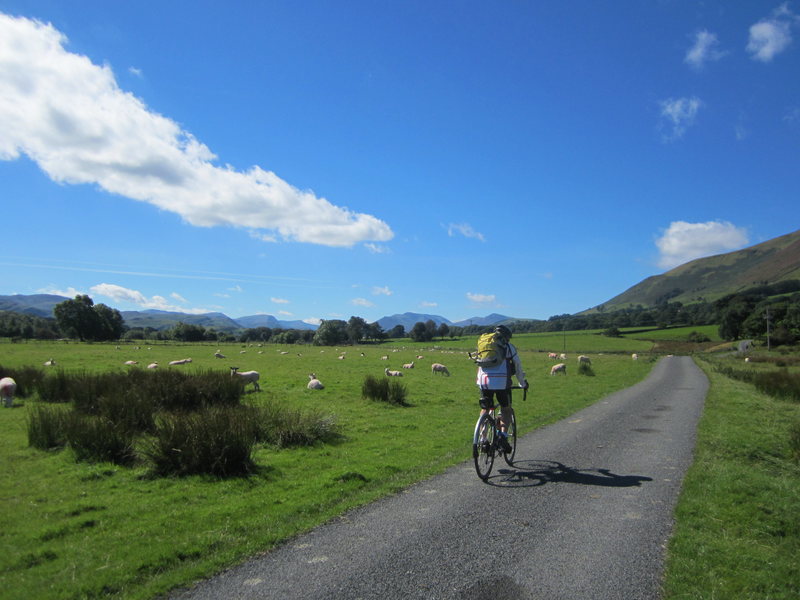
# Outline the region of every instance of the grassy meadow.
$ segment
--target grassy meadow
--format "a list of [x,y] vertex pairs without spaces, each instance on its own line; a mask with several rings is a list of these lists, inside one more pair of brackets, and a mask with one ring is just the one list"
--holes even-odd
[[[377,346],[342,347],[151,344],[0,343],[0,366],[7,368],[38,366],[53,358],[57,369],[102,373],[127,369],[122,363],[136,359],[140,367],[156,360],[164,369],[228,371],[229,366],[260,371],[261,392],[246,394],[246,403],[280,402],[291,408],[319,410],[334,417],[342,435],[332,442],[287,449],[258,444],[253,456],[257,467],[248,477],[220,479],[208,476],[154,477],[141,465],[76,462],[70,450],[44,452],[28,446],[26,427],[29,411],[41,404],[36,397],[18,398],[13,409],[0,409],[0,502],[0,569],[4,599],[151,598],[243,560],[355,507],[394,492],[470,458],[472,428],[478,411],[474,364],[465,357],[473,338],[421,344],[395,341]],[[667,598],[788,598],[797,585],[798,529],[798,463],[786,459],[786,432],[800,405],[766,399],[746,383],[732,381],[700,361],[713,383],[698,437],[698,460],[688,476],[677,513],[677,534],[671,546],[666,580]],[[681,347],[693,327],[666,331],[638,332],[614,339],[587,332],[515,335],[531,388],[527,403],[514,396],[521,433],[558,420],[610,393],[642,380],[658,355]],[[399,369],[413,360],[416,368],[403,370],[408,406],[397,406],[361,399],[361,385],[366,375],[382,376],[384,368]],[[567,351],[568,377],[550,377],[547,353]],[[732,568],[747,559],[753,570],[778,565],[774,574],[747,588],[753,578]],[[581,352],[592,357],[593,376],[577,376],[576,358]],[[325,384],[323,391],[305,389],[311,371]],[[452,376],[432,375],[431,362],[446,364]],[[168,361],[190,357],[192,364],[169,367]],[[756,534],[746,533],[750,523],[757,523]],[[765,368],[761,363],[748,363],[744,368]],[[712,347],[725,347],[709,334]],[[213,358],[218,348],[229,358]]]

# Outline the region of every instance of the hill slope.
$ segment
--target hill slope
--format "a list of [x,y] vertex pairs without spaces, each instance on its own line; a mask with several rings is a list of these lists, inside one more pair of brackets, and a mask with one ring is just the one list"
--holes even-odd
[[661,275],[651,276],[603,304],[605,310],[615,310],[639,305],[650,307],[666,300],[679,301],[685,304],[703,300],[710,302],[729,294],[762,284],[771,284],[787,280],[800,279],[800,230],[738,251],[695,260],[679,266]]

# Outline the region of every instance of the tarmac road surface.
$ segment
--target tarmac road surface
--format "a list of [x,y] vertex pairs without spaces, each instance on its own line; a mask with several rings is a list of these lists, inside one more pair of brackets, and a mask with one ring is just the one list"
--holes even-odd
[[[176,600],[239,599],[381,599],[630,600],[659,598],[666,542],[672,529],[672,513],[685,471],[691,462],[697,424],[709,383],[705,376],[689,357],[667,357],[660,360],[645,381],[608,397],[564,420],[519,439],[513,469],[498,458],[488,483],[478,479],[471,460],[388,498],[349,513],[273,551],[171,596]],[[537,402],[534,388],[527,402]]]

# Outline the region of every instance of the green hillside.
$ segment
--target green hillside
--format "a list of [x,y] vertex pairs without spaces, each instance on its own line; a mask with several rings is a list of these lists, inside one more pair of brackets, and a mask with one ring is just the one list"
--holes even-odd
[[649,277],[603,304],[604,310],[615,310],[638,306],[651,307],[667,300],[686,304],[699,301],[711,302],[726,295],[740,292],[748,288],[790,280],[800,280],[800,230],[738,251],[695,260],[677,267],[661,275]]

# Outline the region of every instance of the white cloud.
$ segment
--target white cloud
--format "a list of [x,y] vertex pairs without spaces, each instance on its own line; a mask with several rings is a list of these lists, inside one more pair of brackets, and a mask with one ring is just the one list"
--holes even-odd
[[377,286],[372,288],[372,294],[375,295],[383,295],[390,296],[394,293],[386,286],[382,287],[377,287]]
[[290,301],[286,299],[274,297],[270,297],[271,302],[278,304],[286,304],[290,303]]
[[493,295],[479,294],[468,292],[466,295],[469,300],[474,303],[479,304],[486,304],[490,303],[495,302],[497,296]]
[[96,184],[105,191],[150,204],[177,214],[193,226],[231,226],[257,231],[260,237],[344,247],[367,241],[388,241],[394,235],[388,225],[375,217],[339,207],[309,191],[300,190],[257,165],[244,172],[215,165],[212,151],[172,120],[149,110],[142,101],[119,88],[111,67],[95,65],[88,57],[66,51],[66,38],[51,25],[24,18],[0,16],[0,160],[14,160],[25,154],[56,182],[71,184]]
[[318,326],[322,323],[322,319],[314,317],[311,317],[301,320],[305,323],[312,325]]
[[464,223],[459,224],[451,223],[446,226],[449,237],[454,237],[457,232],[465,237],[477,239],[480,241],[485,242],[485,236],[481,233],[474,230],[471,225]]
[[661,102],[661,117],[666,122],[669,132],[663,136],[663,141],[673,141],[682,138],[688,127],[694,123],[697,113],[702,105],[702,101],[696,97],[688,98],[668,99]]
[[354,305],[364,307],[371,307],[375,306],[373,303],[366,299],[362,298],[355,298],[350,302]]
[[132,66],[128,68],[128,72],[133,75],[139,78],[143,78],[143,73],[141,69]]
[[437,307],[438,303],[437,302],[423,301],[421,302],[420,303],[420,307],[426,308],[430,308]]
[[788,9],[788,3],[784,3],[774,11],[771,16],[763,19],[750,27],[748,43],[746,49],[751,55],[751,59],[763,62],[771,62],[776,55],[784,51],[792,43],[791,26],[797,23],[799,19]]
[[377,244],[371,243],[365,243],[364,245],[371,253],[376,254],[386,254],[391,252],[390,248],[384,245]]
[[295,316],[291,312],[283,310],[279,310],[281,311],[278,311],[278,314],[282,316],[288,317]]
[[724,221],[712,221],[704,223],[690,223],[682,221],[676,221],[671,223],[665,232],[655,242],[660,254],[658,266],[664,269],[671,269],[685,263],[698,258],[710,256],[738,249],[747,245],[748,237],[745,229]]
[[149,298],[145,296],[139,291],[130,289],[114,284],[101,283],[90,288],[90,291],[94,294],[107,297],[112,299],[116,302],[133,304],[142,308],[198,314],[208,312],[208,309],[187,309],[183,307],[170,304],[163,296],[156,295]]
[[61,290],[52,285],[49,287],[38,290],[39,293],[57,295],[66,297],[73,298],[78,295],[85,295],[86,292],[80,291],[70,286],[65,290]]
[[687,52],[684,61],[692,67],[698,70],[702,69],[707,62],[719,60],[726,54],[718,49],[718,40],[716,34],[703,30],[696,33],[693,46]]
[[170,297],[179,302],[183,303],[187,303],[188,301],[179,294],[175,292],[174,292],[170,294]]

